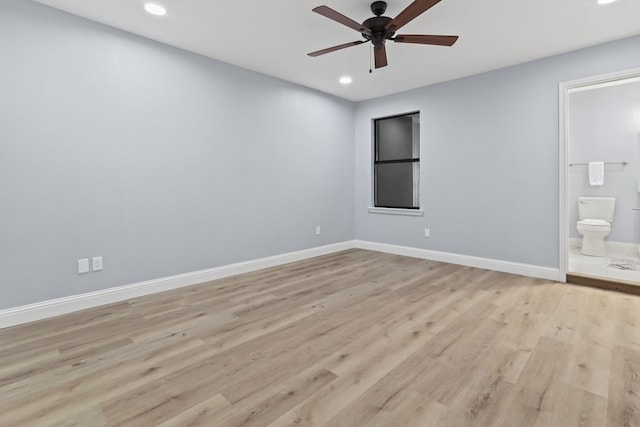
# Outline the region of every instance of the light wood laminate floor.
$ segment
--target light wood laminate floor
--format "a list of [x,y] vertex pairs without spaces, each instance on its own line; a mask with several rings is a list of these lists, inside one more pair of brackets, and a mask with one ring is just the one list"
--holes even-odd
[[640,426],[640,297],[454,265],[359,250],[351,250],[288,265],[172,291],[0,331],[0,426],[7,426],[343,426]]

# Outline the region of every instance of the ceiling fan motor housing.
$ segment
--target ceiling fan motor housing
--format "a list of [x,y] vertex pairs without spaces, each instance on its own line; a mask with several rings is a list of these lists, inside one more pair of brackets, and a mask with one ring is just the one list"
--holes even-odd
[[384,41],[393,37],[394,31],[385,29],[387,24],[393,19],[385,16],[378,16],[367,19],[361,24],[371,31],[371,35],[362,33],[362,35],[366,40],[370,40],[376,48],[381,48]]

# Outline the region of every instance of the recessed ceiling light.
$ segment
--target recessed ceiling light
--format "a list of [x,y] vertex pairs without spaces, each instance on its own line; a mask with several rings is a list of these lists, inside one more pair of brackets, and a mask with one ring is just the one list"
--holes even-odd
[[612,3],[616,1],[617,0],[598,0],[598,4],[602,5]]
[[352,83],[352,78],[349,76],[342,76],[341,78],[340,76],[339,82],[343,85],[348,85]]
[[144,8],[148,13],[158,16],[163,16],[167,14],[166,8],[159,4],[155,3],[145,3]]

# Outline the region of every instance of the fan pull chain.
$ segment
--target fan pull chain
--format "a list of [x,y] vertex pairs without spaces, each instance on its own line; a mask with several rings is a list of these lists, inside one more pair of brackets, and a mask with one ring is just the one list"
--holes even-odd
[[369,72],[371,75],[373,66],[372,63],[372,59],[373,45],[371,45],[370,54],[370,67]]

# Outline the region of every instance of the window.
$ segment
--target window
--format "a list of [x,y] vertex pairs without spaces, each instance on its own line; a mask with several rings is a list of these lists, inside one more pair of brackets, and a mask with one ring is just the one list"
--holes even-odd
[[420,133],[419,124],[419,112],[374,120],[374,206],[384,208],[419,209],[419,182],[420,148],[419,137]]

